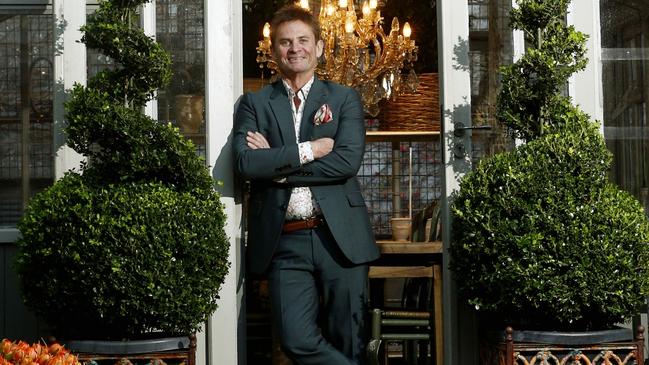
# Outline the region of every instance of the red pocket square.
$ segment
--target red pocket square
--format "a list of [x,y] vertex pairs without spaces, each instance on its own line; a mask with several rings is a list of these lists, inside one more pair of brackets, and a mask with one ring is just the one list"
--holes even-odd
[[315,115],[313,123],[317,126],[321,124],[325,124],[332,120],[333,118],[331,109],[329,105],[327,104],[323,104],[318,110]]

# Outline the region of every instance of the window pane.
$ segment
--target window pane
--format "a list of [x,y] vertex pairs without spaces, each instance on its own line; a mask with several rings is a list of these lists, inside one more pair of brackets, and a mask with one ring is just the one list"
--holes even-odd
[[[101,71],[108,69],[114,69],[116,65],[114,61],[108,56],[104,54],[100,50],[91,48],[86,48],[87,60],[87,74],[88,80],[97,75]],[[94,6],[88,5],[86,9],[87,16],[92,15],[98,8],[98,6]]]
[[30,197],[51,184],[53,180],[53,125],[52,120],[53,98],[53,22],[50,15],[21,13],[23,14],[0,14],[0,227],[15,226],[21,215]]
[[468,0],[469,12],[469,65],[471,76],[471,100],[472,126],[491,125],[491,130],[473,130],[472,135],[472,159],[476,161],[482,158],[511,148],[512,140],[508,137],[505,129],[495,118],[495,108],[499,85],[499,67],[511,63],[513,56],[512,31],[509,27],[509,12],[511,8],[511,0]]
[[205,157],[205,127],[204,118],[205,74],[204,13],[203,0],[156,0],[156,32],[157,39],[167,51],[171,53],[173,65],[173,73],[172,81],[168,88],[159,91],[158,106],[158,119],[166,121],[171,121],[179,127],[182,133],[196,144],[198,154]]
[[615,182],[641,200],[647,212],[649,208],[649,129],[647,122],[649,107],[649,48],[646,44],[649,40],[649,29],[646,24],[646,20],[649,15],[649,8],[634,3],[609,0],[602,0],[600,4],[602,52],[602,73],[604,108],[604,133],[607,145],[614,155],[611,176]]

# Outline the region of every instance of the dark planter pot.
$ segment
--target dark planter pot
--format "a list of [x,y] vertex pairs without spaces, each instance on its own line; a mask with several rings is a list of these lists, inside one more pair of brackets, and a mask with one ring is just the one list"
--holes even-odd
[[[195,334],[188,337],[172,337],[156,338],[141,340],[108,341],[96,340],[73,340],[65,343],[65,347],[78,356],[79,360],[82,364],[91,363],[95,363],[100,360],[120,360],[125,359],[133,363],[140,362],[142,359],[151,364],[164,364],[171,361],[188,365],[195,365],[196,339]],[[116,362],[112,361],[111,364]]]
[[485,332],[481,340],[480,357],[480,365],[550,364],[644,364],[644,328],[639,326],[634,337],[631,329],[617,329],[598,331],[576,332],[541,331],[516,331],[509,327],[500,333],[492,332]]

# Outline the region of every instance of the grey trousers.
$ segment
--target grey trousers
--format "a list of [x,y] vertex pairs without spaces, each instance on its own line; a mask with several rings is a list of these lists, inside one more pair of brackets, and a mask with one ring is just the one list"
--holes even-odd
[[319,227],[282,235],[269,271],[269,286],[273,320],[278,332],[283,351],[298,365],[350,365],[364,364],[367,335],[365,323],[368,284],[367,280],[368,266],[351,264],[342,254],[327,227]]

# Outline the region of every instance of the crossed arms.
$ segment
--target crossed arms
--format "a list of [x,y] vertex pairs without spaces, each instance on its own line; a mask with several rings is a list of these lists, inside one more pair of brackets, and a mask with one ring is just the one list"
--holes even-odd
[[[287,184],[303,186],[336,183],[356,175],[362,160],[365,136],[362,104],[357,94],[350,90],[346,95],[339,110],[337,129],[329,136],[323,136],[310,141],[314,160],[301,165],[297,143],[286,145],[278,144],[279,136],[276,122],[263,117],[273,114],[265,110],[257,110],[268,106],[265,100],[256,104],[253,95],[245,94],[236,113],[233,131],[233,144],[235,169],[238,174],[249,180],[283,181]],[[323,126],[314,126],[315,129]]]

